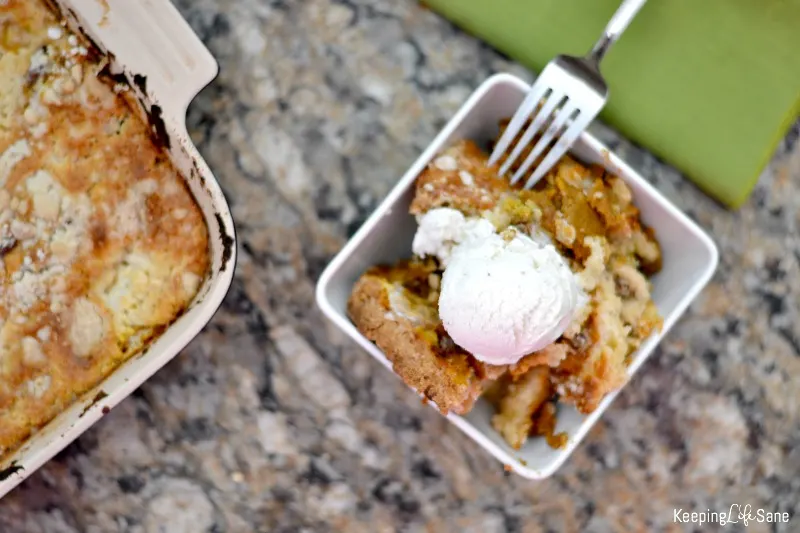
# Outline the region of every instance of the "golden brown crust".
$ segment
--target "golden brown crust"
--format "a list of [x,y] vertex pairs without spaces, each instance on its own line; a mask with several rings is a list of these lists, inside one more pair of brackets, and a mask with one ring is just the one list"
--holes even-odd
[[477,374],[471,361],[472,357],[464,352],[450,353],[445,357],[438,354],[435,346],[424,332],[434,330],[436,326],[426,321],[426,314],[423,310],[410,319],[408,314],[413,305],[409,305],[405,310],[406,316],[399,315],[390,303],[390,291],[405,291],[402,287],[391,284],[386,278],[367,273],[356,282],[348,302],[348,314],[363,335],[378,346],[392,363],[394,370],[404,382],[435,403],[442,413],[453,412],[461,414],[470,410],[483,389],[483,381]]
[[498,203],[500,199],[510,192],[511,188],[507,180],[498,177],[497,167],[485,167],[485,157],[475,143],[459,143],[444,151],[441,155],[434,159],[417,179],[414,198],[410,207],[410,213],[416,215],[437,207],[450,207],[461,211],[467,215],[479,215],[484,211],[493,209]]
[[152,144],[147,127],[123,98],[98,76],[102,65],[86,43],[69,34],[40,0],[7,0],[0,23],[0,458],[156,337],[188,306],[208,270],[208,238],[203,215],[164,151]]

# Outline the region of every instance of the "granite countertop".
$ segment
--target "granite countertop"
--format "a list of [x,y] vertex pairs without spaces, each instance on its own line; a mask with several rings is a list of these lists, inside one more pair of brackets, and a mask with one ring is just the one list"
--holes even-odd
[[[314,304],[314,283],[325,265],[472,90],[495,70],[530,75],[410,0],[238,0],[178,0],[176,4],[222,64],[220,77],[195,101],[189,113],[190,130],[230,200],[238,227],[240,261],[230,294],[209,327],[179,356],[87,433],[0,502],[0,532],[136,532],[467,531],[482,532],[595,531],[685,531],[692,527],[673,523],[673,509],[726,511],[733,504],[793,513],[795,523],[775,528],[776,532],[800,529],[800,294],[800,264],[800,122],[785,139],[748,204],[736,213],[726,211],[661,161],[598,126],[599,135],[712,234],[721,250],[721,264],[711,284],[556,476],[540,483],[514,476],[406,388],[325,320]],[[751,523],[747,531],[770,531],[768,524]]]

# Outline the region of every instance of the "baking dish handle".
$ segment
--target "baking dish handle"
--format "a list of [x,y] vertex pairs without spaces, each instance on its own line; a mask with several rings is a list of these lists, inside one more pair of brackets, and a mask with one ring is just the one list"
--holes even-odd
[[186,109],[195,96],[217,75],[218,65],[209,51],[169,0],[62,0],[68,11],[87,34],[108,50],[113,50],[116,65],[120,67],[147,99],[161,106],[164,118],[174,120],[179,124],[185,122]]

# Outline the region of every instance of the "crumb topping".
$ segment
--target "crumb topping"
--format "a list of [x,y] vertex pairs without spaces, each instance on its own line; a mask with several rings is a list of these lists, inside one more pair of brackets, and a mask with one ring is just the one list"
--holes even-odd
[[146,125],[137,117],[124,89],[103,78],[104,60],[51,13],[42,0],[5,0],[0,25],[0,458],[158,334],[192,301],[208,268],[207,233],[201,212],[166,155],[151,142]]

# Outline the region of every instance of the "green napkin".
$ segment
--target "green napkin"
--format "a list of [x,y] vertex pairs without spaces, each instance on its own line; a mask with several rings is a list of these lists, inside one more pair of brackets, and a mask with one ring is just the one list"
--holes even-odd
[[[604,59],[602,69],[610,88],[610,97],[601,118],[625,135],[677,167],[710,194],[731,207],[738,207],[745,201],[774,150],[800,112],[800,0],[650,0]],[[588,51],[619,4],[619,0],[424,0],[424,4],[537,72],[558,53],[582,55]]]

